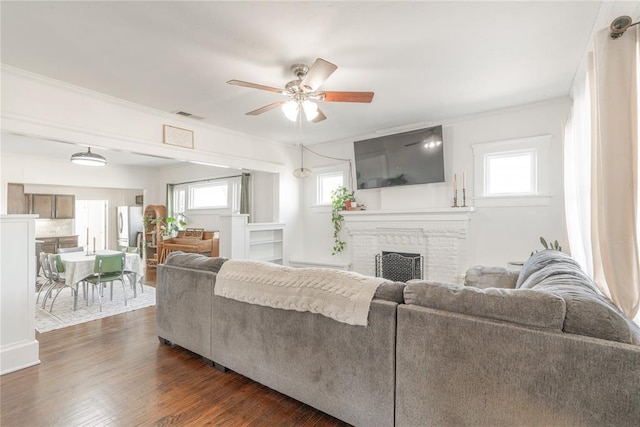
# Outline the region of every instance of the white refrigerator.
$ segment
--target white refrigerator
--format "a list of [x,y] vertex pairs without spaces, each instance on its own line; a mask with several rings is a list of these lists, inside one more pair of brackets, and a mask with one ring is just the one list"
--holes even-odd
[[143,220],[142,222],[143,211],[141,206],[116,206],[117,244],[119,246],[137,246],[137,236],[143,232]]

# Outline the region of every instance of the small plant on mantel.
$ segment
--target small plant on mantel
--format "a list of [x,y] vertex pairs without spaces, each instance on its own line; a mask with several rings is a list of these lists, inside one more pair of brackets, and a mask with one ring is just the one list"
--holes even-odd
[[[548,243],[544,237],[540,237],[540,241],[545,250],[551,250],[562,251],[562,247],[559,244],[557,240]],[[538,252],[539,251],[534,251],[536,252],[531,252],[531,255]]]
[[341,212],[345,210],[345,203],[348,201],[355,201],[354,193],[344,186],[340,186],[331,192],[332,211],[332,215],[331,219],[334,227],[334,231],[333,235],[334,239],[334,243],[332,255],[334,255],[344,250],[345,242],[340,239],[340,233],[344,219],[344,218]]

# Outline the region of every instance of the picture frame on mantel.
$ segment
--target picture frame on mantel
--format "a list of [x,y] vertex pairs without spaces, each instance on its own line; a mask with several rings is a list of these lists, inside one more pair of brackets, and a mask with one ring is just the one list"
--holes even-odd
[[163,124],[163,143],[165,144],[194,149],[194,142],[193,131],[169,125]]

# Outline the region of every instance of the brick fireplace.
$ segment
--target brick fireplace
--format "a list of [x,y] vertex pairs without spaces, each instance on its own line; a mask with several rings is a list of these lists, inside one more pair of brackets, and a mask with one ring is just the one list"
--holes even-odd
[[351,257],[351,269],[362,274],[375,275],[375,256],[383,252],[393,252],[419,254],[424,257],[424,279],[459,283],[464,272],[468,266],[466,261],[467,231],[473,208],[435,208],[416,211],[352,211],[344,213],[344,234]]

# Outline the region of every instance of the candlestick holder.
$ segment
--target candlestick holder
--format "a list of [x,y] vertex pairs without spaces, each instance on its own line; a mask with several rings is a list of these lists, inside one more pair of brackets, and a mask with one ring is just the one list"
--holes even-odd
[[463,196],[462,205],[461,207],[467,207],[466,202],[466,188],[463,188],[462,191]]
[[458,201],[457,194],[457,190],[454,192],[453,203],[452,207],[458,207]]

